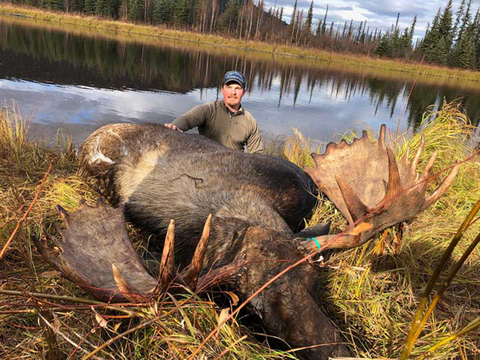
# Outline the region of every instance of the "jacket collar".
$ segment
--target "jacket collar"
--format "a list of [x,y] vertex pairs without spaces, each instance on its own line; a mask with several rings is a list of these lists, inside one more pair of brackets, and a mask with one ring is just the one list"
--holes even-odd
[[221,99],[220,104],[224,110],[232,116],[243,115],[245,114],[245,111],[240,103],[240,109],[235,113],[231,112],[227,107],[224,101],[222,100]]

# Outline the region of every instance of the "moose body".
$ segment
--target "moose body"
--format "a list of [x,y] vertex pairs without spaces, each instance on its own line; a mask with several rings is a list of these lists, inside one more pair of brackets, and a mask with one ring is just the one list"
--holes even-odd
[[[332,356],[349,356],[349,350],[342,342],[337,329],[320,309],[319,300],[326,293],[317,287],[318,271],[305,261],[300,248],[317,250],[314,243],[297,242],[296,238],[311,236],[318,230],[297,232],[316,203],[317,188],[324,192],[352,225],[363,222],[359,229],[337,236],[321,234],[317,238],[322,249],[357,246],[387,227],[411,218],[434,202],[446,191],[459,169],[456,165],[437,190],[426,196],[427,183],[435,156],[430,159],[422,174],[417,174],[417,166],[423,147],[423,140],[410,162],[408,154],[397,163],[392,151],[385,143],[385,126],[381,128],[378,141],[369,139],[366,133],[352,143],[329,144],[324,155],[312,154],[316,167],[305,172],[290,162],[277,157],[243,153],[232,150],[198,135],[183,134],[155,124],[111,124],[103,127],[91,134],[81,148],[79,170],[116,209],[108,208],[102,203],[93,208],[82,205],[81,209],[71,215],[59,208],[68,228],[62,232],[62,253],[58,257],[46,249],[37,238],[35,243],[44,257],[62,273],[95,297],[104,300],[130,300],[132,293],[147,297],[172,280],[174,247],[177,266],[186,267],[181,278],[188,285],[195,288],[201,268],[207,276],[228,269],[233,273],[225,282],[243,299],[250,299],[249,309],[260,317],[267,332],[283,339],[294,348],[304,348],[297,353],[305,359],[326,359]],[[158,281],[147,272],[128,239],[123,221],[124,211],[129,220],[161,239],[166,234]],[[260,292],[256,291],[274,277],[275,281]],[[292,268],[279,277],[275,275],[294,264]],[[175,248],[172,233],[175,226]]]
[[[202,136],[176,132],[159,125],[137,125],[122,124],[107,126],[92,134],[82,146],[80,171],[85,177],[93,176],[97,189],[115,205],[124,205],[126,217],[138,226],[155,234],[160,239],[164,238],[170,219],[175,219],[175,249],[176,261],[181,267],[189,264],[208,215],[213,214],[211,232],[203,268],[207,270],[234,264],[237,269],[229,284],[245,299],[273,276],[302,257],[292,239],[295,232],[303,228],[303,219],[311,213],[317,201],[317,188],[309,175],[292,163],[278,157],[238,152],[227,148]],[[335,353],[349,353],[339,344],[341,340],[334,326],[317,306],[316,270],[308,264],[302,264],[270,286],[251,302],[250,310],[261,318],[267,331],[281,337],[296,348],[321,343],[330,344],[317,349],[302,351],[311,358],[324,358]]]
[[[176,221],[177,262],[187,265],[202,231],[205,220],[212,213],[218,222],[231,223],[234,229],[238,229],[237,223],[274,229],[291,235],[303,227],[303,219],[310,214],[316,203],[316,187],[310,177],[297,166],[279,157],[245,153],[229,149],[202,136],[175,132],[161,125],[146,124],[140,128],[126,124],[101,128],[101,133],[110,138],[117,131],[121,132],[122,145],[112,153],[111,148],[99,146],[106,140],[99,140],[94,132],[91,137],[92,141],[86,141],[82,148],[82,163],[81,170],[84,175],[105,176],[114,181],[107,185],[103,182],[99,182],[98,190],[116,205],[123,204],[127,218],[141,227],[163,238],[171,218]],[[227,253],[226,241],[212,237],[209,246],[216,249],[215,253]],[[107,175],[98,169],[108,166]]]

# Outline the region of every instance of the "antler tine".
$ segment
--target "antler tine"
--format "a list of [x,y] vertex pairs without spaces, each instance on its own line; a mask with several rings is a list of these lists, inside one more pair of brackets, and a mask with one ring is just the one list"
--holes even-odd
[[388,162],[388,180],[386,193],[383,199],[392,199],[397,196],[397,194],[403,190],[400,178],[400,175],[393,151],[389,148],[387,148]]
[[210,234],[210,230],[211,224],[212,214],[209,214],[204,226],[203,232],[200,240],[196,248],[191,264],[183,278],[184,281],[187,286],[192,289],[195,289],[197,284],[198,276],[202,268]]
[[164,245],[160,266],[159,275],[159,282],[160,286],[164,286],[168,284],[173,280],[174,276],[174,247],[175,227],[175,223],[173,219],[171,219],[169,224],[165,240]]
[[[350,235],[347,234],[343,235],[327,235],[317,236],[316,238],[321,250],[322,251],[334,249],[342,249],[349,248],[357,246],[361,244],[361,239],[360,235]],[[316,243],[312,241],[307,242],[302,240],[301,246],[305,248],[309,251],[313,251],[318,252],[318,248]]]
[[430,171],[433,166],[438,154],[437,151],[435,151],[428,161],[428,162],[424,169],[420,178],[420,181],[426,181],[430,175]]
[[[43,232],[47,238],[48,239],[54,243],[60,250],[61,252],[65,251],[63,249],[63,245],[53,236],[47,231],[45,227],[43,227]],[[61,234],[63,240],[63,235],[57,227],[58,226],[53,225],[55,230],[56,231]]]
[[460,163],[457,163],[452,169],[450,172],[437,189],[429,196],[428,196],[422,209],[423,210],[430,206],[432,204],[440,198],[448,189],[454,180],[460,168]]
[[41,240],[35,235],[31,235],[35,245],[42,256],[48,262],[55,268],[60,271],[62,268],[60,264],[52,254],[50,250],[42,244]]
[[116,284],[119,290],[125,298],[129,301],[133,303],[138,302],[139,298],[145,298],[136,288],[131,285],[121,273],[117,266],[113,263],[111,264],[113,277]]
[[425,141],[425,137],[426,136],[422,135],[419,147],[418,148],[412,161],[410,168],[411,173],[415,176],[418,163],[421,155],[424,149]]
[[379,145],[381,148],[385,148],[386,146],[386,125],[384,124],[382,124],[380,128],[380,131],[378,141]]
[[69,215],[68,211],[65,210],[62,206],[58,205],[56,205],[55,208],[55,210],[59,213],[67,228],[70,227],[69,219]]
[[338,176],[335,176],[335,178],[348,210],[353,221],[354,222],[369,212],[368,207],[362,202],[358,196],[353,190],[348,183]]

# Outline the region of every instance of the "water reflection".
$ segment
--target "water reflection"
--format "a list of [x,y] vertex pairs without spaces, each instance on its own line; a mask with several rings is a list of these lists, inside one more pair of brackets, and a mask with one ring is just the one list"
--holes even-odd
[[401,79],[399,74],[375,72],[370,69],[360,73],[346,67],[333,64],[320,65],[294,59],[278,58],[239,50],[211,48],[191,44],[160,41],[153,39],[143,42],[130,38],[114,39],[114,34],[98,34],[80,35],[76,29],[64,31],[36,22],[0,17],[0,99],[16,99],[23,114],[30,115],[36,128],[53,129],[61,125],[77,132],[77,142],[84,140],[85,129],[95,128],[105,123],[121,121],[154,122],[169,122],[195,105],[217,99],[218,86],[225,71],[236,68],[244,72],[250,85],[243,104],[256,116],[263,133],[270,138],[290,133],[293,126],[316,140],[330,140],[333,136],[353,127],[364,127],[365,123],[377,129],[380,123],[387,123],[391,128],[414,129],[418,127],[423,113],[427,106],[457,99],[462,102],[472,120],[478,124],[480,113],[478,97],[480,91],[475,83],[417,79],[414,86],[413,79]]

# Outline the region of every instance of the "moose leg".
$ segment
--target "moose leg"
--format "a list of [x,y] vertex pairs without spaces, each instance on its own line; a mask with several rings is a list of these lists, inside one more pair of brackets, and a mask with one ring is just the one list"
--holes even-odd
[[[267,332],[283,339],[293,348],[309,348],[298,351],[298,355],[305,359],[327,359],[331,356],[349,356],[350,352],[343,343],[339,331],[321,310],[316,300],[315,287],[315,279],[318,275],[317,271],[307,263],[303,263],[287,272],[276,280],[250,302],[250,310],[260,317]],[[268,229],[256,227],[250,227],[235,239],[232,247],[239,249],[234,261],[239,264],[245,264],[239,268],[237,275],[236,289],[243,298],[247,298],[257,291],[260,287],[285,268],[301,259],[301,255],[291,240],[283,233]]]

